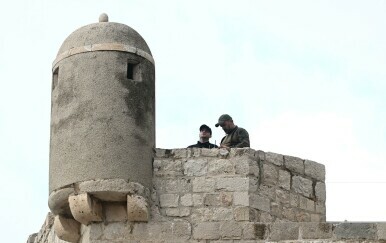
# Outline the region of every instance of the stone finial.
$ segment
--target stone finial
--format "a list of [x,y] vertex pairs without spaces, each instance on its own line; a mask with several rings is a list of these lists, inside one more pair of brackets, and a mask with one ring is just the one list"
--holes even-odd
[[106,13],[102,13],[99,17],[99,22],[108,22],[108,15]]

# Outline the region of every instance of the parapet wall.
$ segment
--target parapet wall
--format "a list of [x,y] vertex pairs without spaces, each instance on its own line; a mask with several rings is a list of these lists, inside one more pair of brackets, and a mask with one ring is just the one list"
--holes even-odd
[[324,222],[326,217],[325,208],[326,195],[325,184],[325,170],[324,165],[311,161],[289,156],[254,150],[249,148],[228,150],[222,149],[200,149],[194,148],[170,150],[157,149],[154,164],[153,184],[158,194],[161,215],[172,217],[183,217],[191,222],[214,221],[226,221],[233,220],[237,222],[241,221],[264,222]]
[[[61,243],[66,242],[59,239],[56,230],[65,231],[67,238],[79,243],[134,242],[189,242],[193,243],[204,242],[276,242],[280,241],[305,242],[386,242],[386,223],[326,223],[325,203],[326,199],[324,166],[315,162],[294,157],[249,149],[194,149],[156,149],[153,166],[153,186],[149,197],[144,194],[143,198],[148,198],[149,217],[147,222],[136,222],[130,221],[131,202],[111,202],[101,190],[96,193],[92,189],[85,192],[90,202],[97,201],[101,208],[99,222],[91,220],[74,224],[62,217],[49,214],[40,232],[30,237],[28,242],[41,243]],[[121,182],[115,179],[114,184],[119,188],[132,182]],[[127,192],[130,199],[130,190],[114,188],[114,191]],[[93,184],[104,183],[96,180]],[[55,227],[57,221],[63,222]]]

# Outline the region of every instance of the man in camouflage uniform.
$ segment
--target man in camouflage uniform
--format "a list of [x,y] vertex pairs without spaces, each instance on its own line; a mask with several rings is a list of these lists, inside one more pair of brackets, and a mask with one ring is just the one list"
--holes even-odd
[[247,131],[244,129],[235,125],[233,121],[232,117],[227,114],[224,114],[219,117],[218,122],[219,123],[215,124],[216,127],[221,126],[224,131],[226,135],[221,141],[220,148],[239,148],[250,147],[249,135]]

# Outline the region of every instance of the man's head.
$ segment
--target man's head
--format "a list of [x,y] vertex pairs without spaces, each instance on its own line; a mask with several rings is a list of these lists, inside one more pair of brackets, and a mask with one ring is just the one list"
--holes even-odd
[[221,126],[223,130],[227,133],[231,131],[235,126],[233,122],[233,120],[231,116],[227,114],[224,114],[220,116],[218,120],[218,123],[215,124],[216,127]]
[[200,133],[199,134],[200,140],[204,140],[207,141],[210,139],[212,135],[212,131],[210,127],[204,124],[202,125],[201,125],[199,129]]

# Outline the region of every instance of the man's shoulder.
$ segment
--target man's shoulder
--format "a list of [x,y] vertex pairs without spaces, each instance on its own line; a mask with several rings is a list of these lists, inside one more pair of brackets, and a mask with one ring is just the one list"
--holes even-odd
[[241,127],[239,127],[237,128],[238,132],[244,132],[248,133],[247,130]]
[[211,144],[210,142],[210,148],[218,148],[218,146],[214,144]]
[[191,145],[186,148],[195,148],[200,147],[198,143]]

